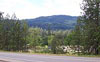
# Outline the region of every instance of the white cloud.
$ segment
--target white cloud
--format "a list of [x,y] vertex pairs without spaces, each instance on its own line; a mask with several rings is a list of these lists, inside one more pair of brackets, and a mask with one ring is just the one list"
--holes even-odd
[[50,9],[52,14],[52,12],[55,14],[64,14],[76,16],[80,15],[80,10],[81,12],[80,6],[80,2],[81,4],[82,0],[47,0],[49,1],[45,0],[48,2],[45,3],[46,9],[47,7],[49,11]]
[[44,3],[41,4],[44,4],[42,6],[38,6],[38,4],[42,3],[41,2],[40,2],[36,4],[32,3],[36,1],[34,0],[30,1],[32,0],[0,0],[0,11],[2,11],[6,13],[13,14],[11,13],[16,13],[17,17],[21,19],[26,18],[32,18],[42,16],[56,15],[61,14],[69,15],[76,16],[80,15],[80,10],[81,12],[80,7],[80,5],[78,4],[80,4],[82,0],[43,0]]

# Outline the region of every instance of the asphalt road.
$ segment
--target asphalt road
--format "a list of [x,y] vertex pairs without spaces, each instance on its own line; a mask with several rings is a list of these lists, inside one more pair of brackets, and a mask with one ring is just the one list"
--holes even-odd
[[16,62],[14,61],[19,62],[100,62],[100,58],[95,58],[83,57],[79,57],[65,56],[58,56],[44,55],[30,54],[14,53],[0,52],[0,59],[4,59],[8,60],[6,59],[11,60],[15,60],[12,62]]

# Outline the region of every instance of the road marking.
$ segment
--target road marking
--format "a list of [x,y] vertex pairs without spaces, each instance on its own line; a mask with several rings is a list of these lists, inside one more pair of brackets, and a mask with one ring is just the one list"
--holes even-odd
[[33,60],[29,60],[25,59],[15,58],[4,57],[3,59],[7,59],[12,60],[15,62],[16,61],[17,62],[21,61],[21,62],[25,61],[30,62],[46,62],[44,61]]
[[[20,62],[20,61],[17,60],[13,60],[8,58],[0,58],[0,60],[3,60],[8,62]],[[21,62],[22,62],[22,61]]]

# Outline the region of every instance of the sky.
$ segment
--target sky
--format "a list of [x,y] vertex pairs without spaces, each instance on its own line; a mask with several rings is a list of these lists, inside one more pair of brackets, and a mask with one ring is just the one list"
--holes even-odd
[[16,14],[17,18],[21,19],[34,18],[42,16],[46,16],[57,15],[68,15],[75,16],[79,16],[81,11],[83,10],[80,9],[80,5],[82,2],[82,0],[0,0],[0,11],[5,13],[6,15],[7,13],[11,15],[14,13]]

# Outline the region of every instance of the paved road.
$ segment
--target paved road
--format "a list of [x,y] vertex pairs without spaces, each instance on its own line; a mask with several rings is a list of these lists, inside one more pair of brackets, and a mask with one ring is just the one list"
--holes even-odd
[[58,56],[44,55],[38,55],[34,54],[36,55],[29,54],[15,53],[9,53],[5,52],[7,53],[1,52],[0,53],[0,59],[5,59],[14,60],[14,62],[16,61],[17,62],[100,62],[100,58],[95,58],[83,57],[79,57],[65,56]]

